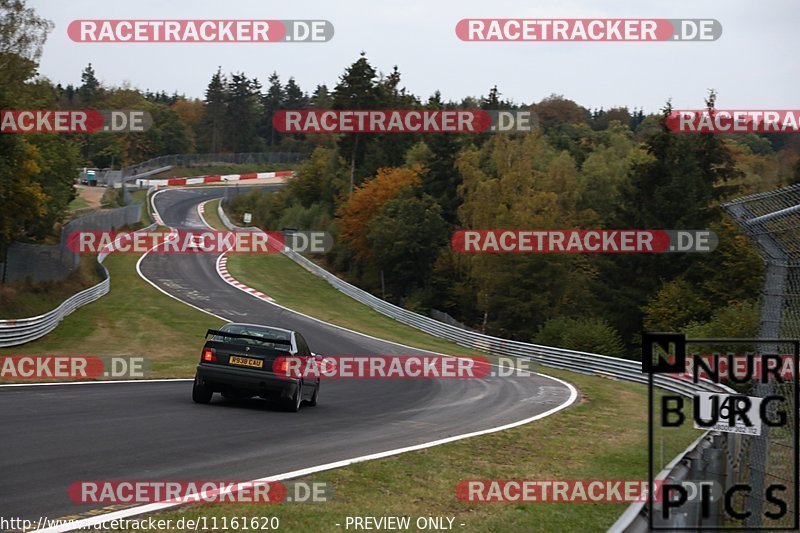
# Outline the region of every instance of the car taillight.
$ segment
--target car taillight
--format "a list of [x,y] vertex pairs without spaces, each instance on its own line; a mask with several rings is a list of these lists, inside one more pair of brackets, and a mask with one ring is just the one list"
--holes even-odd
[[294,357],[286,356],[281,356],[274,361],[273,366],[273,372],[277,374],[289,377],[298,378],[300,370],[299,365],[300,361]]
[[216,351],[212,348],[204,348],[202,354],[202,361],[209,362],[217,362]]
[[287,375],[289,368],[289,363],[287,357],[279,357],[275,362],[274,368],[274,372],[277,374]]

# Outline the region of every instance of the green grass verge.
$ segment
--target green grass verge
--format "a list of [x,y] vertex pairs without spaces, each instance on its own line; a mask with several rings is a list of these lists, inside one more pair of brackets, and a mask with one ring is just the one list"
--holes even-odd
[[[297,504],[287,503],[270,506],[218,504],[184,506],[168,512],[158,513],[155,518],[240,517],[278,516],[283,531],[343,531],[346,516],[440,516],[455,517],[455,529],[465,531],[601,531],[613,524],[627,504],[593,503],[468,503],[456,499],[455,488],[459,481],[467,479],[506,479],[561,480],[582,479],[645,480],[647,475],[647,393],[643,386],[548,369],[549,374],[566,379],[581,389],[581,402],[550,417],[516,428],[415,452],[320,473],[303,479],[332,483],[335,494],[330,502]],[[685,427],[665,442],[665,457],[673,458],[702,433]]]
[[191,377],[198,360],[206,329],[219,327],[224,322],[183,304],[165,295],[140,278],[135,268],[139,255],[116,254],[108,257],[105,262],[111,276],[110,292],[98,300],[77,310],[66,318],[54,331],[41,339],[24,345],[0,350],[0,355],[52,354],[96,356],[120,355],[143,356],[149,365],[149,377]]
[[217,210],[219,205],[220,199],[216,199],[208,202],[205,205],[203,216],[208,225],[210,225],[213,229],[221,231],[227,231],[227,230],[219,216]]
[[68,210],[73,211],[81,209],[85,209],[90,207],[90,204],[83,198],[77,195],[67,206]]
[[325,321],[370,335],[415,347],[453,355],[474,354],[478,352],[438,338],[389,318],[358,302],[334,288],[324,280],[310,273],[297,264],[281,254],[256,255],[230,254],[227,265],[229,272],[236,279],[274,298],[278,304]]
[[[24,282],[4,285],[0,285],[0,319],[15,318],[25,318],[39,315],[54,309],[69,297],[100,282],[101,278],[98,272],[95,255],[83,255],[80,261],[79,268],[63,280],[38,283]],[[133,231],[142,227],[153,224],[145,205],[143,205],[141,223],[118,230],[121,231]],[[138,190],[132,193],[132,202],[147,202],[147,190]],[[79,197],[73,200],[73,204],[79,200],[85,203],[83,199]]]

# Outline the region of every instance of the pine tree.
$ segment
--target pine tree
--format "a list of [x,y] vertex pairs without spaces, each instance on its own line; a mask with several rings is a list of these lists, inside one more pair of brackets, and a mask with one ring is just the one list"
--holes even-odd
[[203,126],[201,130],[206,147],[205,149],[213,153],[222,152],[225,148],[223,136],[224,121],[227,110],[227,80],[221,71],[221,66],[212,77],[206,90],[205,95],[204,114],[202,122]]
[[[348,67],[334,90],[333,99],[333,108],[339,110],[378,109],[381,101],[379,88],[375,80],[376,72],[367,59],[364,51],[358,60]],[[339,144],[340,155],[350,163],[350,191],[352,192],[357,182],[356,169],[363,161],[367,146],[367,140],[361,141],[361,137],[358,133],[342,135]]]
[[262,126],[262,133],[271,148],[280,143],[281,135],[273,126],[273,118],[276,112],[285,108],[286,93],[281,83],[277,72],[273,72],[268,79],[268,88],[266,93],[262,99],[262,104],[264,115]]
[[327,87],[324,83],[320,85],[317,85],[310,99],[310,106],[316,109],[329,109],[332,105],[333,100]]
[[285,108],[292,110],[301,110],[307,108],[309,101],[308,97],[302,90],[296,82],[294,78],[290,77],[285,87]]
[[257,146],[257,137],[258,95],[253,88],[253,84],[244,73],[237,73],[232,75],[227,90],[227,111],[225,117],[225,133],[231,148],[234,152],[247,152],[254,151]]
[[81,74],[81,85],[78,90],[78,93],[83,103],[91,104],[95,102],[99,95],[100,89],[100,83],[96,76],[91,63],[86,67]]

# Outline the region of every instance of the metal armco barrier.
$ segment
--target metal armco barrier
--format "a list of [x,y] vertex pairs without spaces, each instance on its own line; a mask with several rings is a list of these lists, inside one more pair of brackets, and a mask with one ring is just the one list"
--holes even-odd
[[[342,280],[296,252],[286,248],[282,253],[313,274],[324,279],[338,290],[386,316],[440,338],[452,341],[462,346],[492,354],[530,359],[544,366],[566,369],[587,374],[598,375],[647,384],[647,375],[642,373],[639,361],[618,358],[504,339],[462,329],[410,311],[385,301]],[[690,397],[695,391],[719,391],[718,385],[709,381],[695,385],[690,381],[660,375],[655,377],[655,382],[660,388]],[[246,229],[257,230],[257,228],[242,228],[233,224],[219,203],[218,213],[224,224],[230,229]]]
[[[396,306],[342,280],[296,252],[286,247],[282,253],[313,274],[324,279],[338,290],[384,315],[437,337],[449,340],[460,345],[494,355],[517,357],[532,360],[544,366],[643,384],[648,384],[648,375],[642,372],[640,361],[630,360],[583,352],[569,350],[504,339],[458,328]],[[712,443],[719,437],[716,432],[707,431],[682,453],[675,458],[656,476],[656,480],[667,480],[678,483],[686,479],[690,472],[708,468],[707,461],[714,447]],[[654,384],[662,389],[689,397],[698,392],[734,392],[728,387],[706,380],[697,383],[664,375],[654,375]],[[631,505],[610,530],[616,532],[633,532],[646,531],[649,525],[644,511],[645,503],[636,503]],[[258,230],[258,228],[242,228],[233,224],[227,216],[220,201],[218,211],[221,221],[230,229]]]
[[96,285],[78,293],[66,300],[53,310],[45,314],[30,318],[18,319],[0,320],[0,347],[6,347],[20,345],[41,338],[56,328],[61,321],[76,309],[98,299],[109,291],[110,279],[104,266],[98,264],[104,279]]
[[[648,376],[642,372],[640,361],[636,361],[509,340],[464,330],[412,312],[389,303],[340,279],[294,251],[286,249],[283,253],[307,270],[324,279],[340,291],[386,316],[440,338],[446,339],[463,346],[497,355],[517,357],[532,360],[544,366],[643,384],[647,384]],[[678,483],[687,479],[688,473],[698,468],[706,470],[707,455],[701,451],[710,447],[710,442],[718,437],[716,433],[707,431],[693,444],[671,462],[657,475],[655,479]],[[735,391],[722,385],[706,380],[696,384],[689,380],[684,380],[662,375],[655,375],[654,384],[659,388],[691,398],[697,392],[715,392],[730,393]],[[617,532],[640,532],[649,529],[644,503],[634,503],[609,530]]]

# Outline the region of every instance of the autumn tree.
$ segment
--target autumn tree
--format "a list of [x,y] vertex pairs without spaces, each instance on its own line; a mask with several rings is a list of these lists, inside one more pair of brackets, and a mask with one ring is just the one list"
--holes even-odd
[[372,253],[368,236],[370,223],[380,212],[384,204],[396,196],[405,188],[411,188],[418,187],[421,183],[420,168],[387,168],[380,169],[375,177],[354,190],[347,202],[341,207],[338,219],[339,221],[340,238],[353,252],[356,260],[366,260],[370,258]]
[[[466,148],[458,157],[456,166],[464,181],[459,189],[464,201],[458,211],[461,225],[467,229],[549,229],[580,228],[587,214],[576,209],[581,192],[574,162],[567,153],[554,150],[539,131],[516,138],[497,136],[480,148]],[[485,331],[527,340],[533,337],[537,326],[557,313],[575,312],[592,303],[587,288],[591,275],[585,258],[555,254],[474,254],[466,257],[466,277],[473,291],[476,308],[481,313],[480,326]]]

